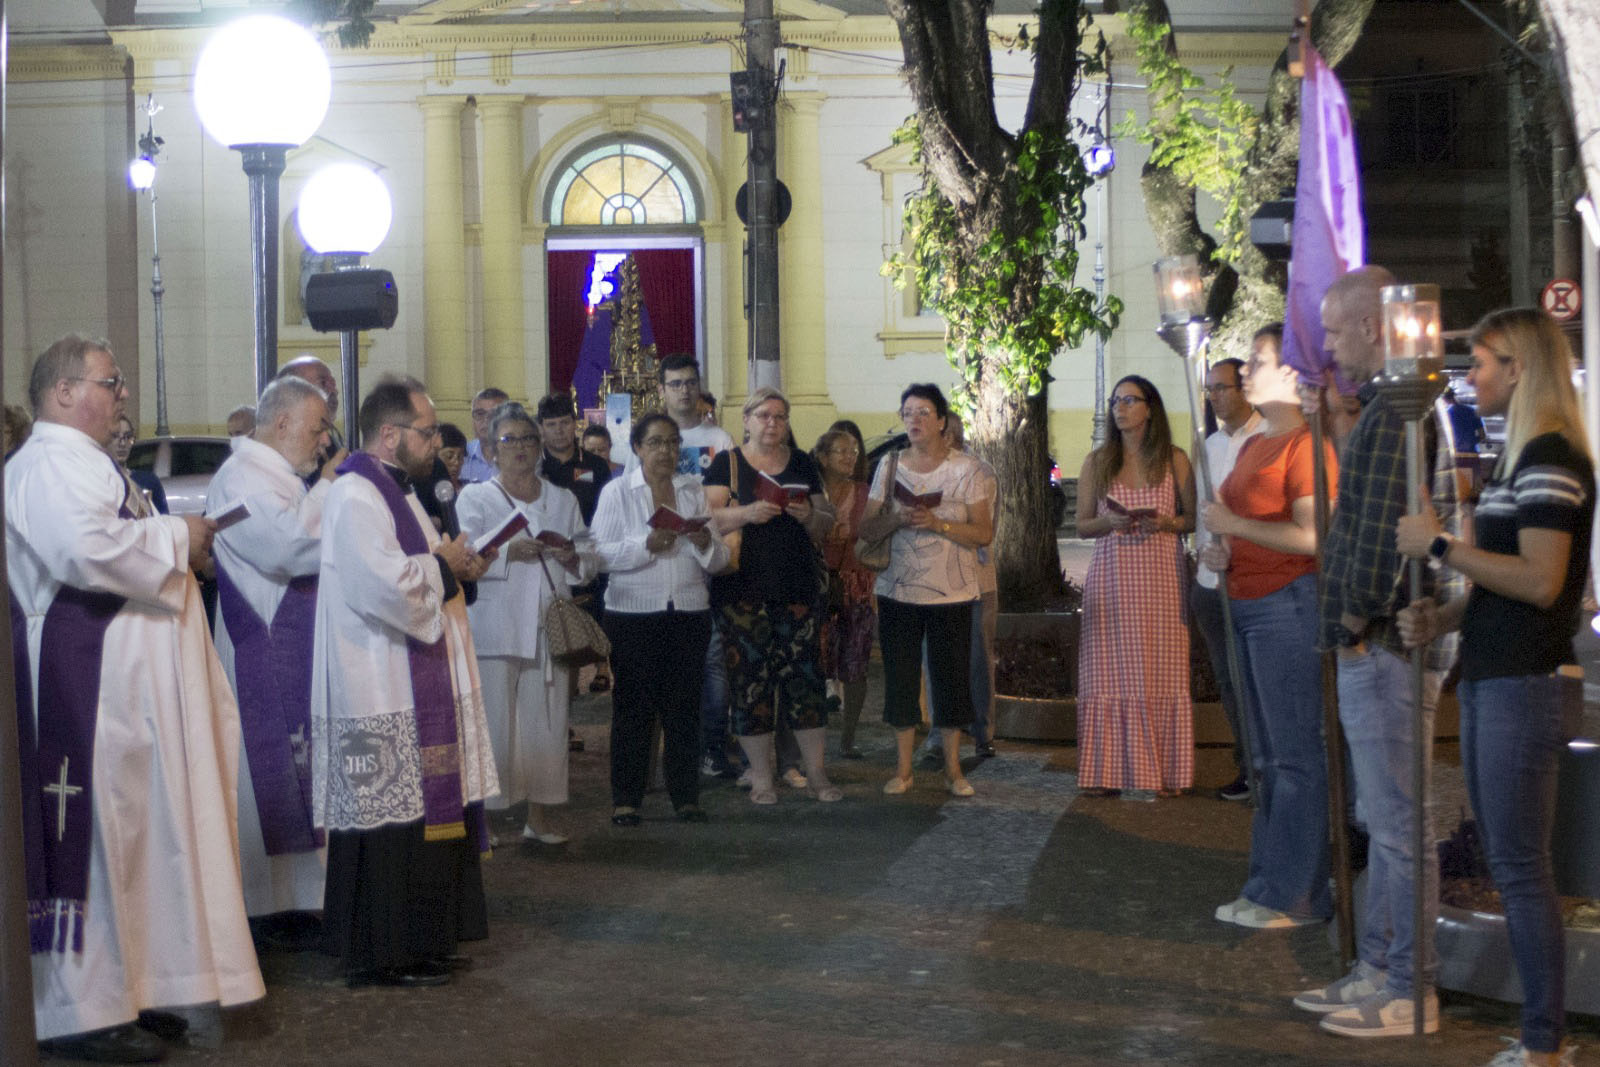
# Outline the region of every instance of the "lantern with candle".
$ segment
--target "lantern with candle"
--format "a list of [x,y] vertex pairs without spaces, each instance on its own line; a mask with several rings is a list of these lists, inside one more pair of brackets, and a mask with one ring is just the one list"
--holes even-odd
[[1385,360],[1384,377],[1433,379],[1443,374],[1443,363],[1439,286],[1429,284],[1407,284],[1384,287],[1381,291],[1381,315]]

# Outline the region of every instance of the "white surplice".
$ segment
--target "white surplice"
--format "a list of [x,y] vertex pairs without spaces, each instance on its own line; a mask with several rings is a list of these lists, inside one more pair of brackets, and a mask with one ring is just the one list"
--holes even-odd
[[[568,715],[570,708],[570,669],[552,662],[541,632],[544,612],[553,595],[539,563],[510,563],[506,544],[485,573],[477,582],[477,600],[468,610],[479,661],[487,719],[501,787],[497,808],[525,801],[541,804],[560,804],[568,802]],[[560,564],[548,561],[543,565],[560,596],[569,596],[572,584],[584,585],[597,573],[598,565],[574,494],[541,478],[539,496],[531,502],[513,501],[496,480],[464,486],[456,503],[461,531],[474,540],[503,524],[515,508],[528,518],[529,528],[517,537],[525,539],[544,531],[556,532],[578,543],[579,569],[575,575]]]
[[265,993],[249,933],[240,884],[235,808],[239,713],[212,645],[196,583],[187,568],[189,536],[182,518],[161,516],[131,521],[117,517],[127,487],[108,454],[83,433],[59,424],[41,421],[5,470],[7,536],[10,586],[27,618],[29,652],[36,682],[44,617],[62,583],[128,598],[105,632],[91,794],[93,811],[84,952],[33,956],[36,1028],[41,1039],[127,1023],[143,1008],[252,1001]]
[[[329,830],[364,830],[416,821],[423,817],[422,776],[406,637],[429,643],[446,638],[455,702],[463,803],[483,800],[498,793],[470,627],[460,594],[446,603],[439,561],[430,553],[407,555],[398,542],[393,514],[376,486],[362,475],[345,474],[330,487],[324,509],[312,692],[314,822]],[[440,540],[414,492],[406,490],[407,501],[431,549]]]
[[[208,488],[206,513],[218,515],[242,501],[249,507],[250,517],[216,534],[213,553],[246,602],[266,626],[270,626],[291,579],[320,572],[322,512],[331,482],[323,478],[308,492],[303,480],[278,451],[249,437],[234,437],[232,456],[217,470]],[[247,757],[241,742],[238,783],[239,843],[245,901],[248,915],[258,916],[293,910],[314,911],[322,908],[326,868],[326,849],[269,856],[265,849]],[[220,608],[216,615],[215,645],[236,693],[238,686],[231,643]],[[313,666],[308,659],[303,668],[309,673]]]

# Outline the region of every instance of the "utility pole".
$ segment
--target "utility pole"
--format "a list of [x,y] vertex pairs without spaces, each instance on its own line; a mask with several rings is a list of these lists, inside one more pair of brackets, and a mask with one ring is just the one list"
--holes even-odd
[[774,67],[779,38],[779,27],[772,0],[745,0],[744,28],[747,63],[743,81],[749,103],[741,125],[740,76],[734,78],[735,128],[749,134],[747,161],[748,199],[748,389],[752,391],[763,386],[781,388],[779,349],[778,251],[777,244],[778,212],[776,144],[776,102],[778,77]]

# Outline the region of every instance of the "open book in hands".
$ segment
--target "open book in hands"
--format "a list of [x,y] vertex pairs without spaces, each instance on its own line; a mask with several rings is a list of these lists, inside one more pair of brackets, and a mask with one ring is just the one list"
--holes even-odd
[[710,521],[710,516],[685,517],[666,505],[660,505],[647,521],[647,525],[654,529],[660,529],[683,535],[692,534],[706,527]]
[[528,518],[519,510],[514,510],[500,525],[487,532],[472,542],[471,546],[474,552],[481,555],[493,549],[497,549],[528,527]]
[[1108,495],[1105,500],[1109,511],[1119,514],[1126,515],[1135,520],[1155,518],[1157,514],[1157,509],[1153,507],[1128,508],[1115,498]]
[[920,494],[914,493],[897,480],[894,486],[894,500],[900,505],[910,508],[925,508],[931,510],[939,506],[942,501],[942,491]]
[[773,504],[781,509],[792,503],[796,503],[806,500],[810,494],[810,489],[806,484],[780,483],[764,472],[757,471],[755,494],[758,501],[764,501]]

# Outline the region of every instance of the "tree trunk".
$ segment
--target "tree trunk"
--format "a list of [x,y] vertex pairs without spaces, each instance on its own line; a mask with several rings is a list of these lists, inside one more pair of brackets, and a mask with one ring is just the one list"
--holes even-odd
[[[1539,5],[1575,123],[1583,170],[1590,195],[1600,204],[1600,66],[1593,58],[1600,53],[1600,11],[1591,0],[1539,0]],[[1595,299],[1595,294],[1585,294],[1587,299]]]
[[1021,397],[1000,387],[990,376],[979,387],[979,400],[969,435],[979,455],[994,467],[1000,488],[996,505],[996,532],[991,548],[998,571],[999,595],[1005,611],[1040,611],[1045,598],[1059,590],[1061,572],[1048,479],[1048,391],[1032,397]]

